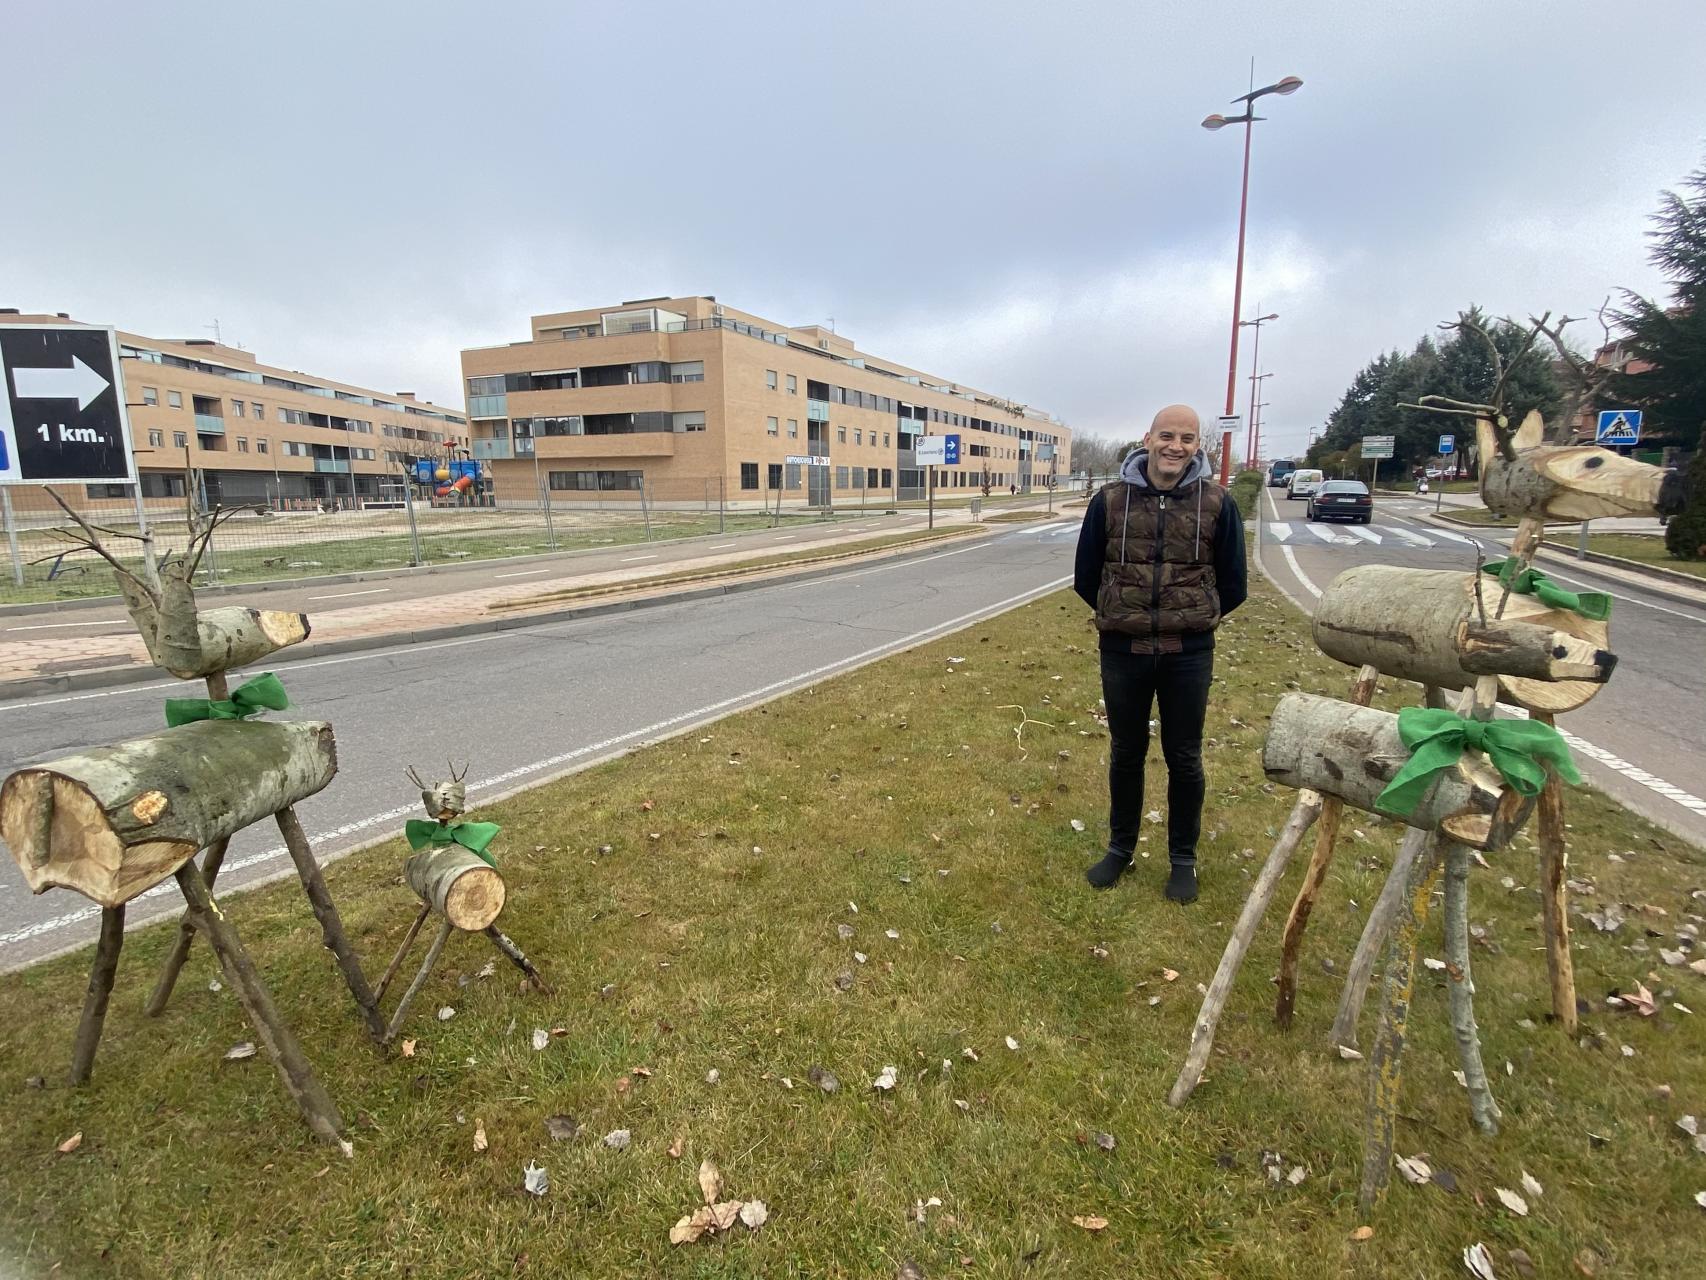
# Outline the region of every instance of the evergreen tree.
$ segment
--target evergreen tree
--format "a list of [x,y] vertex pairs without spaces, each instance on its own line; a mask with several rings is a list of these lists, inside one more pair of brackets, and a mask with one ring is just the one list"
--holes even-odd
[[[1681,192],[1664,192],[1649,235],[1654,243],[1649,257],[1671,284],[1671,298],[1665,305],[1629,292],[1617,319],[1627,333],[1622,345],[1629,356],[1653,366],[1645,372],[1624,375],[1612,381],[1612,396],[1641,407],[1647,415],[1646,431],[1655,436],[1676,438],[1685,448],[1698,448],[1706,415],[1706,166],[1685,178]],[[1706,501],[1698,492],[1695,501]]]

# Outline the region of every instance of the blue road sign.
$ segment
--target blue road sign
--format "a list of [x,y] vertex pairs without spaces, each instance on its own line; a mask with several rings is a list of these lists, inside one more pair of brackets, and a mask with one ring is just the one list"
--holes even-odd
[[1639,442],[1643,415],[1642,411],[1634,409],[1601,410],[1597,418],[1596,443],[1602,445],[1633,445]]
[[957,434],[949,434],[945,436],[944,457],[945,465],[957,465],[960,461],[961,436]]
[[1452,454],[1454,451],[1455,443],[1453,435],[1447,434],[1439,436],[1438,453],[1443,456]]

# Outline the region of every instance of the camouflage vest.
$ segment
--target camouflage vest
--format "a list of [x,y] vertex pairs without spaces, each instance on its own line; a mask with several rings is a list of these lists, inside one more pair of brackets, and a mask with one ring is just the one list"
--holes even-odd
[[1206,478],[1166,494],[1117,480],[1103,489],[1107,536],[1096,614],[1097,629],[1132,637],[1132,652],[1178,652],[1182,633],[1211,631],[1219,624],[1220,608],[1214,566],[1214,535],[1226,491]]

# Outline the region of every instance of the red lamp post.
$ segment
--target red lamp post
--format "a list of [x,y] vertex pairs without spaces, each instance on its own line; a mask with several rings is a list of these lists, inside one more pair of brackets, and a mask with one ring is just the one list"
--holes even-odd
[[1246,465],[1253,463],[1256,457],[1255,448],[1255,401],[1258,388],[1256,380],[1259,375],[1254,371],[1259,369],[1259,342],[1261,324],[1278,319],[1277,312],[1253,319],[1239,322],[1239,327],[1254,327],[1255,331],[1252,354],[1252,366],[1251,411],[1246,424],[1247,434]]
[[[1215,113],[1202,120],[1202,127],[1211,131],[1242,122],[1246,129],[1245,136],[1238,239],[1228,375],[1224,414],[1228,417],[1233,416],[1235,404],[1242,282],[1246,234],[1249,163],[1253,123],[1259,119],[1254,113],[1254,101],[1269,94],[1289,95],[1302,86],[1302,79],[1288,76],[1272,84],[1234,99],[1233,103],[1243,103],[1246,109],[1242,115],[1228,117]],[[1223,434],[1220,481],[1225,486],[1230,477],[1231,431]]]
[[[1257,395],[1265,389],[1261,387],[1261,383],[1275,375],[1271,372],[1258,374],[1253,372],[1249,377],[1251,384],[1250,408],[1247,431],[1248,446],[1246,465],[1254,465],[1258,457],[1260,410],[1267,402],[1257,402]],[[1256,367],[1254,354],[1252,364]]]

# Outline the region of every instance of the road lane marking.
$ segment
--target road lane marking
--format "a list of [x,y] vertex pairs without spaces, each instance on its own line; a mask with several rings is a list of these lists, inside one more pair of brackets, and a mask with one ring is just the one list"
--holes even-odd
[[1323,541],[1332,544],[1354,545],[1354,539],[1344,538],[1324,525],[1310,522],[1304,525],[1308,530]]
[[798,535],[792,534],[780,535],[774,538],[773,541],[793,540]]
[[1322,593],[1304,573],[1295,556],[1289,544],[1281,544],[1281,551],[1284,558],[1298,580],[1314,597],[1319,598]]
[[736,543],[725,543],[706,547],[704,550],[711,551],[730,548],[736,546]]
[[[534,781],[483,798],[481,804],[493,804],[513,794],[648,745],[651,741],[687,732],[734,709],[746,709],[779,698],[829,676],[847,671],[929,642],[1053,592],[1072,581],[1069,574],[990,605],[849,656],[615,736],[506,771],[467,786],[471,793],[528,777]],[[419,805],[404,805],[309,835],[310,846],[321,848],[341,836],[354,834],[417,812]],[[100,908],[91,906],[0,934],[0,948],[42,936],[98,915]],[[277,860],[288,852],[282,845],[225,862],[221,873],[227,877],[244,869]],[[399,830],[383,831],[358,846],[319,854],[322,864],[394,837]],[[137,897],[136,901],[169,894],[177,885],[165,880]],[[222,891],[226,897],[260,885],[228,885]],[[181,687],[177,681],[166,687]]]
[[376,588],[357,591],[307,597],[309,601],[340,599],[389,592],[392,588]]
[[628,563],[659,558],[660,553],[654,553],[645,555],[625,558],[620,563]]
[[1270,521],[1266,523],[1270,532],[1282,543],[1286,542],[1291,534],[1291,528],[1289,524],[1284,522],[1276,523]]
[[1350,533],[1374,544],[1379,545],[1382,541],[1380,535],[1374,532],[1370,527],[1352,524],[1349,528]]
[[501,579],[514,578],[524,576],[532,576],[552,572],[551,568],[540,568],[531,570],[517,571],[503,574],[493,575],[497,579]]
[[1392,534],[1414,545],[1426,548],[1435,545],[1432,540],[1421,535],[1410,531],[1399,525],[1386,526]]

